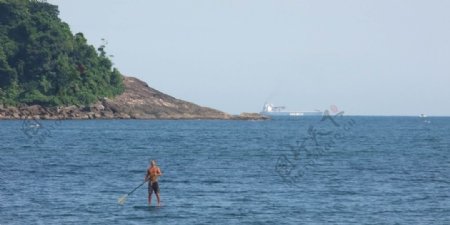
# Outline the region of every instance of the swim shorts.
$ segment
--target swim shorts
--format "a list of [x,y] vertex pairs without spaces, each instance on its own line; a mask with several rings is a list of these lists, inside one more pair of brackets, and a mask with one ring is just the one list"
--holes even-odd
[[152,194],[154,190],[155,193],[159,193],[160,191],[159,187],[158,182],[152,182],[154,183],[149,182],[148,189],[148,193],[151,194]]

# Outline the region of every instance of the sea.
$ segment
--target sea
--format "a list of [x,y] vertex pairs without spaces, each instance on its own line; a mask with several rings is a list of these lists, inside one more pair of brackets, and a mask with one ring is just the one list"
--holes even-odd
[[[348,116],[341,113],[331,113],[325,116],[302,117],[261,121],[187,120],[55,120],[51,121],[31,120],[0,121],[0,224],[242,224],[450,224],[450,117],[406,117]],[[146,183],[128,196],[122,206],[117,200],[143,183],[149,161],[155,159],[163,174],[159,180],[162,207],[156,207],[155,195],[149,207],[147,200],[148,191]]]

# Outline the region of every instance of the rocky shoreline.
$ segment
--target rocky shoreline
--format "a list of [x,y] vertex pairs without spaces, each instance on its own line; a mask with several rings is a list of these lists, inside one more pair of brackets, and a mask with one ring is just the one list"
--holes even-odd
[[85,107],[72,106],[64,107],[45,107],[38,105],[15,107],[10,107],[0,106],[0,120],[20,120],[25,119],[48,120],[78,120],[101,119],[156,119],[179,120],[199,120],[203,119],[208,120],[208,119],[215,120],[265,120],[269,118],[261,116],[257,113],[242,113],[239,115],[230,115],[226,114],[221,116],[213,115],[192,115],[188,114],[184,115],[171,115],[167,114],[157,115],[145,114],[145,115],[133,113],[115,112],[110,108],[103,105],[103,103],[98,103],[94,105]]
[[144,82],[132,77],[124,77],[125,91],[120,95],[112,99],[105,98],[98,102],[87,106],[46,107],[38,105],[11,107],[0,105],[0,120],[35,119],[49,120],[68,119],[166,119],[203,119],[226,120],[263,120],[268,118],[256,113],[243,113],[240,115],[232,115],[210,108],[204,107],[169,96],[150,87]]

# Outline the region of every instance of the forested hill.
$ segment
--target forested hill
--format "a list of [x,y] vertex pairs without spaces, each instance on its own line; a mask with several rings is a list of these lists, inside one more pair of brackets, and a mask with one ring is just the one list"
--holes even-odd
[[61,21],[57,6],[42,1],[32,0],[0,0],[0,104],[13,106],[38,104],[44,106],[79,105],[85,105],[96,102],[101,98],[115,96],[122,93],[124,89],[122,77],[118,70],[112,67],[112,63],[105,53],[105,46],[101,46],[97,49],[93,46],[88,44],[82,33],[72,34],[68,24]]

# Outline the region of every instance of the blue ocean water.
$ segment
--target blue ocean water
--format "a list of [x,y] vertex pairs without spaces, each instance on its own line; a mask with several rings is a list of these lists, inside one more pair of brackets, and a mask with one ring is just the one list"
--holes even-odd
[[[135,120],[54,121],[0,121],[0,224],[450,224],[450,118],[380,117],[333,116],[328,118],[306,117],[295,119],[263,121],[157,121]],[[150,159],[156,159],[164,174],[160,179],[162,207],[155,207],[155,197],[150,208],[146,203],[147,187],[143,186],[130,196],[122,207],[116,200],[141,183]]]

